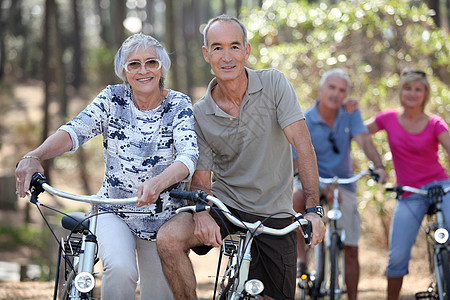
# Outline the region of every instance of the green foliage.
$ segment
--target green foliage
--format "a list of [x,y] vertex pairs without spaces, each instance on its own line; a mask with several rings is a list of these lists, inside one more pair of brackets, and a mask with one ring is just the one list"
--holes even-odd
[[93,87],[104,86],[110,84],[119,83],[122,81],[115,75],[114,66],[114,57],[117,51],[117,49],[110,48],[105,46],[98,46],[98,47],[91,49],[87,56],[87,62],[85,65],[87,77],[87,82]]
[[5,225],[0,227],[0,248],[5,249],[15,249],[19,246],[24,245],[31,247],[42,249],[44,245],[41,232],[32,227],[28,226],[21,226]]
[[426,70],[428,74],[438,76],[432,79],[435,94],[448,94],[448,87],[440,81],[438,77],[446,78],[450,70],[449,64],[450,40],[446,33],[434,26],[432,18],[433,12],[423,4],[411,7],[408,2],[380,0],[376,1],[343,1],[331,6],[324,3],[314,3],[310,4],[306,1],[287,2],[280,0],[267,0],[261,9],[243,10],[243,16],[249,30],[249,40],[252,46],[252,54],[249,60],[254,68],[278,68],[286,74],[294,86],[302,104],[311,104],[316,95],[319,78],[326,70],[336,67],[344,68],[351,75],[353,83],[353,96],[362,99],[362,109],[367,105],[371,112],[381,109],[380,105],[396,106],[396,92],[394,88],[398,80],[398,75],[404,69],[416,68]]
[[[293,1],[265,0],[262,9],[242,10],[242,18],[249,31],[249,41],[252,46],[252,52],[249,61],[253,68],[277,68],[287,76],[293,85],[303,109],[310,107],[317,96],[320,76],[329,69],[338,67],[344,69],[350,75],[353,84],[350,97],[360,99],[360,107],[364,117],[370,118],[383,109],[399,107],[398,90],[399,75],[405,69],[418,69],[426,71],[431,85],[431,100],[426,109],[429,113],[438,114],[450,124],[450,91],[448,86],[450,78],[450,38],[445,32],[434,25],[432,17],[434,13],[422,1],[415,5],[408,1],[375,0],[371,1],[341,1],[334,5],[319,2],[309,3],[303,0]],[[385,135],[375,134],[373,139],[389,170],[392,168],[390,152]],[[367,160],[358,148],[353,151],[356,169],[367,167]],[[375,199],[374,193],[370,193],[374,201],[383,201]],[[381,204],[378,211],[384,211]],[[395,174],[391,174],[393,183]]]

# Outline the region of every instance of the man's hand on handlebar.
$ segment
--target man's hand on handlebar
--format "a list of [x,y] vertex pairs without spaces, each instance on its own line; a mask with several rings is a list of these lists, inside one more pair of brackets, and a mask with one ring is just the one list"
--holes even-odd
[[310,221],[312,225],[312,234],[311,247],[313,247],[318,244],[322,241],[326,231],[326,228],[323,222],[321,217],[315,213],[308,213],[304,215],[304,218]]
[[202,244],[215,247],[219,247],[222,243],[222,239],[219,227],[215,221],[210,215],[208,211],[204,211],[193,214],[193,218],[195,227],[194,230],[194,235]]

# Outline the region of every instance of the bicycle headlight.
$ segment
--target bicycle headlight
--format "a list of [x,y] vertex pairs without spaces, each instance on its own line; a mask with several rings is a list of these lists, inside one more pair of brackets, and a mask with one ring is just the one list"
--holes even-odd
[[327,217],[332,220],[339,220],[342,216],[342,212],[340,210],[336,209],[332,209],[327,212]]
[[259,280],[255,279],[251,279],[246,282],[244,288],[247,293],[251,295],[257,295],[261,293],[264,289],[264,287],[263,283]]
[[449,237],[449,234],[447,230],[443,228],[440,228],[436,230],[434,234],[434,238],[438,243],[442,244],[446,243]]
[[80,272],[75,278],[74,282],[76,289],[82,293],[87,293],[91,291],[94,288],[95,284],[95,280],[92,274],[91,274],[87,272]]

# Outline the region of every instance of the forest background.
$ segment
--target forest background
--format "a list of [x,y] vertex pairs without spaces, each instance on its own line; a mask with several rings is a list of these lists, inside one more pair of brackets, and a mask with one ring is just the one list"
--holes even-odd
[[[449,35],[450,13],[450,0],[406,1],[375,0],[367,1],[354,1],[206,0],[0,0],[0,208],[15,210],[30,208],[21,204],[14,193],[14,167],[21,156],[38,145],[61,125],[77,114],[108,84],[120,83],[113,70],[113,58],[122,41],[132,33],[141,32],[152,35],[163,43],[173,61],[165,86],[188,94],[194,102],[202,96],[208,83],[213,76],[201,53],[202,39],[201,30],[210,18],[225,13],[239,17],[248,28],[252,52],[247,65],[252,68],[276,68],[284,72],[294,87],[303,110],[312,105],[316,97],[320,75],[331,68],[340,67],[349,73],[353,84],[350,97],[360,100],[360,106],[364,119],[374,116],[380,110],[399,107],[397,86],[401,72],[406,69],[424,70],[431,84],[431,100],[426,109],[429,113],[437,114],[450,124],[450,40]],[[77,193],[93,195],[101,184],[103,165],[101,139],[95,138],[74,155],[65,155],[44,163],[47,177],[59,183],[62,177],[66,179],[65,188]],[[24,224],[14,225],[0,221],[0,249],[11,249],[26,244],[46,252],[46,246],[38,236],[42,229],[27,226],[33,219],[25,212]],[[389,224],[390,208],[385,201],[387,196],[382,187],[369,180],[360,182],[360,210],[371,206],[380,218],[381,226],[380,243],[385,246]],[[384,133],[377,133],[373,139],[391,175],[391,185],[395,182],[390,153]],[[362,152],[354,148],[355,171],[366,168],[368,163]],[[449,160],[445,152],[440,151],[441,162],[449,169]]]

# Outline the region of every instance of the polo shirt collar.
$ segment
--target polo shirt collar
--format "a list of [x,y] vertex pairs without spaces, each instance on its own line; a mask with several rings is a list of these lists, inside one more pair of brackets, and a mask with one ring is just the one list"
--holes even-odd
[[[313,108],[310,112],[309,116],[308,117],[311,123],[325,123],[321,118],[318,112],[318,107],[319,99],[316,99]],[[345,113],[344,109],[343,109],[342,105],[338,108],[338,111],[335,122],[336,125],[336,121],[340,119],[343,113]]]
[[[214,77],[209,84],[204,99],[207,105],[206,104],[205,114],[215,114],[220,115],[225,114],[217,106],[212,97],[211,94],[212,89],[217,85],[217,81]],[[246,92],[246,95],[253,94],[263,89],[263,85],[260,79],[254,70],[245,67],[247,74],[248,80],[248,84]],[[243,103],[247,98],[244,96]]]

